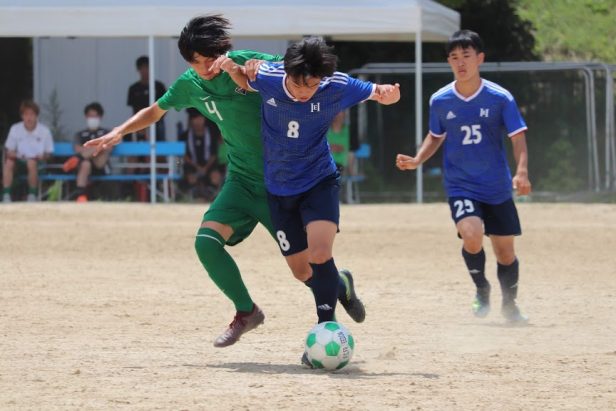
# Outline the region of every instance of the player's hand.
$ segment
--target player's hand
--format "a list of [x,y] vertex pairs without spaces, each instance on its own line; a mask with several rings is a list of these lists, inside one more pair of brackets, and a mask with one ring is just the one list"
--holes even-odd
[[513,189],[516,190],[517,195],[521,196],[525,195],[529,195],[532,189],[531,184],[526,173],[517,173],[512,180],[513,185]]
[[401,170],[413,170],[418,168],[421,164],[415,157],[413,157],[406,155],[402,154],[398,154],[396,157],[396,167],[400,169]]
[[249,80],[255,82],[259,67],[263,61],[264,60],[252,59],[251,59],[246,61],[244,65],[245,73]]
[[225,55],[220,55],[214,62],[210,67],[209,71],[212,73],[218,74],[222,71],[230,73],[238,71],[242,67],[236,63],[230,58]]
[[110,148],[118,144],[122,141],[122,134],[115,129],[108,133],[98,138],[86,142],[83,146],[87,148],[93,148],[94,150],[91,156],[96,156],[101,152]]
[[388,84],[382,85],[378,85],[375,93],[376,97],[376,101],[382,104],[386,105],[393,104],[399,101],[400,97],[400,86],[398,82],[393,85]]

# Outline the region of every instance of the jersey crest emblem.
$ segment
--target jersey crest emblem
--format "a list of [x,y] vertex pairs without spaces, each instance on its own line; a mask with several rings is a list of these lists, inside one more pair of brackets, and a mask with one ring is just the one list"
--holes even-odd
[[271,98],[270,99],[266,101],[266,103],[274,107],[277,107],[277,104],[274,98],[273,97]]
[[236,87],[235,92],[237,93],[245,96],[247,93],[247,91],[240,87]]

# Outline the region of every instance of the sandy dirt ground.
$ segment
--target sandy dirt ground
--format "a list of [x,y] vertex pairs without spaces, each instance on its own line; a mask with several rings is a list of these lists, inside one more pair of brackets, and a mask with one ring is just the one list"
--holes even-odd
[[342,229],[335,246],[337,266],[351,268],[368,313],[365,324],[355,324],[341,310],[337,318],[351,330],[357,343],[352,364],[336,373],[309,370],[299,365],[304,336],[316,319],[311,292],[291,276],[274,242],[261,227],[246,241],[230,250],[240,267],[251,294],[267,315],[265,325],[245,335],[239,343],[226,349],[214,349],[212,341],[232,319],[233,308],[200,267],[192,242],[205,207],[192,205],[87,204],[13,204],[0,206],[0,410],[180,410],[359,409],[483,410],[616,409],[616,205],[520,204],[524,235],[516,242],[521,265],[520,304],[532,320],[528,327],[508,327],[500,316],[500,295],[491,248],[486,244],[488,278],[492,281],[494,306],[488,319],[475,319],[469,311],[474,289],[466,271],[446,205],[367,205],[342,207]]

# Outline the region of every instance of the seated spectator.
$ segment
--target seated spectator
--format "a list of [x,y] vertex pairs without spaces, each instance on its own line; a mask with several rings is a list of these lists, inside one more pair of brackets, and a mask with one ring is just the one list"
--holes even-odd
[[188,109],[189,121],[188,129],[179,137],[180,141],[185,141],[187,149],[183,164],[183,168],[184,176],[181,185],[183,189],[189,192],[191,196],[201,198],[207,201],[211,201],[216,195],[222,183],[223,177],[218,162],[218,144],[220,137],[220,133],[216,125],[207,119],[194,109]]
[[54,149],[52,136],[50,130],[38,120],[40,109],[34,101],[26,100],[20,104],[20,113],[22,121],[11,126],[5,145],[5,160],[3,168],[3,202],[11,202],[11,189],[16,166],[19,174],[23,169],[27,171],[28,194],[27,201],[37,201],[38,181],[38,171],[39,163],[49,158]]
[[92,173],[99,174],[109,174],[109,167],[108,163],[110,150],[103,151],[96,157],[91,156],[95,149],[82,147],[86,142],[106,134],[109,130],[101,127],[101,121],[104,114],[104,110],[101,104],[97,102],[93,102],[84,107],[84,113],[87,127],[76,134],[74,141],[74,149],[77,155],[67,160],[64,164],[63,168],[66,173],[77,168],[76,189],[74,196],[77,202],[84,202],[88,201],[88,195],[87,191],[89,178]]

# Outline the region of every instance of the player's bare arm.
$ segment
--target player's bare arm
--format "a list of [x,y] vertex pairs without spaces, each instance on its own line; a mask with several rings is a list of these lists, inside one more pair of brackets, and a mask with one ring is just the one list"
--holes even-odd
[[97,155],[102,151],[118,144],[121,142],[124,135],[144,129],[162,118],[166,111],[160,108],[156,102],[150,106],[141,110],[131,117],[121,125],[113,129],[108,133],[98,138],[89,141],[84,144],[84,147],[91,147],[95,148],[93,156]]
[[381,84],[377,85],[373,94],[370,99],[379,102],[380,104],[387,105],[393,104],[399,101],[400,97],[400,86],[397,82],[393,85],[389,84]]
[[419,167],[423,163],[433,156],[434,154],[442,144],[446,137],[436,137],[429,133],[428,133],[415,157],[402,154],[398,154],[396,158],[396,166],[401,170],[413,170]]
[[532,187],[528,175],[528,153],[525,135],[526,133],[522,132],[511,137],[514,157],[517,165],[515,174],[512,180],[513,187],[517,192],[518,195],[526,195],[530,194]]

